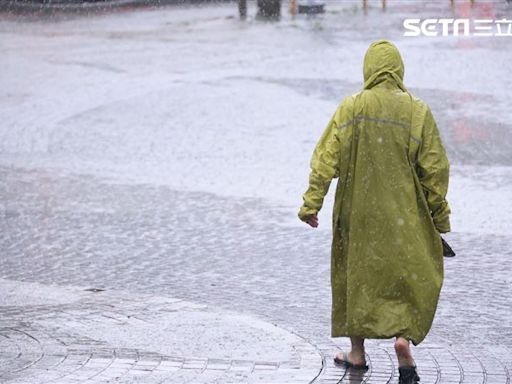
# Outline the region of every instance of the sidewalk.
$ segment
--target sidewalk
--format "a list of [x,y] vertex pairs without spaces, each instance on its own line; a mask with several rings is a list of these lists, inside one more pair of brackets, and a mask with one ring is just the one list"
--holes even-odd
[[[21,384],[57,383],[61,384],[84,383],[258,383],[264,384],[335,383],[398,383],[396,366],[390,348],[385,347],[383,342],[369,341],[368,348],[369,371],[365,373],[346,371],[332,365],[332,355],[336,349],[335,344],[326,344],[319,349],[303,338],[258,318],[173,298],[118,291],[104,291],[93,288],[56,286],[0,279],[0,378],[2,383]],[[456,353],[441,346],[430,345],[415,353],[423,383],[510,383],[509,371],[498,360],[476,355],[465,349]]]
[[158,382],[177,383],[310,383],[322,370],[322,359],[317,349],[303,339],[271,324],[252,317],[172,298],[135,294],[127,292],[96,291],[85,288],[53,286],[0,279],[0,377],[2,383],[77,383],[81,382],[102,383],[114,382],[133,383],[154,383]]

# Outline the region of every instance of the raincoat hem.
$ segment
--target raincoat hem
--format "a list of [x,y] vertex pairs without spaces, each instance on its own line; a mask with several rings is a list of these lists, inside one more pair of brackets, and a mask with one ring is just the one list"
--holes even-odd
[[379,333],[360,333],[338,332],[332,332],[331,335],[332,338],[349,337],[357,337],[365,339],[378,339],[382,340],[386,339],[390,339],[398,337],[402,337],[412,342],[416,346],[420,344],[425,339],[426,335],[422,337],[415,337],[408,335],[405,333],[381,334]]

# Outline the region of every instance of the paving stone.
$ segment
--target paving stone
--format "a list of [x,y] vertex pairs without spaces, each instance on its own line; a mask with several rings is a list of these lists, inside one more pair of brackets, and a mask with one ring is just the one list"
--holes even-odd
[[[49,292],[44,301],[22,292],[17,302],[2,302],[0,309],[0,375],[6,382],[21,383],[25,374],[32,378],[47,371],[40,381],[61,376],[58,383],[101,380],[116,377],[123,383],[136,383],[139,376],[149,375],[151,380],[179,383],[181,379],[195,382],[265,382],[307,382],[319,374],[316,383],[347,382],[359,379],[332,364],[332,357],[337,350],[348,350],[348,341],[330,338],[329,231],[308,232],[304,229],[277,224],[270,230],[259,218],[264,211],[273,222],[283,222],[283,213],[256,199],[229,199],[203,193],[176,191],[162,187],[112,184],[107,181],[88,177],[57,177],[43,172],[0,168],[0,199],[9,202],[11,214],[0,225],[0,247],[5,254],[0,260],[2,276],[23,289],[33,282],[40,282],[39,290]],[[512,367],[511,342],[512,328],[503,320],[509,318],[508,297],[512,296],[508,273],[502,267],[511,255],[512,241],[509,237],[490,235],[454,234],[452,243],[460,252],[455,259],[446,261],[446,279],[433,328],[426,341],[414,350],[422,383],[508,383]],[[134,345],[122,345],[86,335],[87,329],[112,329],[113,333],[122,334],[122,328],[143,329],[152,325],[163,326],[162,319],[178,314],[207,313],[210,308],[256,316],[272,327],[295,333],[303,341],[289,346],[296,352],[281,361],[267,361],[264,355],[245,360],[235,356],[201,356],[159,353]],[[369,383],[396,382],[398,374],[391,341],[367,341],[367,351],[372,370],[363,378]],[[68,286],[82,286],[82,293],[50,294]],[[481,268],[481,256],[490,249],[494,255],[486,259],[487,268]],[[43,195],[40,189],[40,178],[52,180]],[[105,292],[84,291],[88,287],[101,287]],[[213,312],[206,322],[216,321]]]

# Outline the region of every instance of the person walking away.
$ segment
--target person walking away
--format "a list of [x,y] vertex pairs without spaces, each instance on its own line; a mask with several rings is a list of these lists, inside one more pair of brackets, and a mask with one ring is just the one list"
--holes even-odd
[[349,337],[352,345],[351,352],[335,354],[335,363],[346,368],[367,369],[364,342],[368,338],[396,338],[395,346],[399,367],[401,384],[417,383],[419,379],[409,343],[417,345],[423,341],[430,329],[436,310],[443,279],[443,254],[440,233],[450,232],[450,209],[445,197],[447,192],[449,175],[449,163],[431,110],[423,101],[409,93],[403,83],[404,65],[398,49],[389,41],[379,40],[370,45],[364,58],[364,90],[345,98],[337,109],[315,148],[312,158],[309,187],[303,197],[303,204],[299,212],[299,218],[314,228],[318,226],[318,214],[333,177],[338,179],[332,218],[333,235],[331,253],[331,286],[332,290],[331,337]]

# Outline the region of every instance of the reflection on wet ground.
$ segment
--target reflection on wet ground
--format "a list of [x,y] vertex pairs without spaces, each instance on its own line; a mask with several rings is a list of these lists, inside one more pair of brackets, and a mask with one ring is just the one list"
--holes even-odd
[[[501,165],[508,166],[512,165],[512,135],[508,134],[512,131],[512,122],[500,120],[503,115],[499,111],[501,101],[492,96],[463,92],[428,89],[412,89],[408,89],[416,96],[428,101],[442,134],[446,148],[452,163],[464,165]],[[263,78],[259,77],[254,80],[287,86],[308,97],[318,97],[327,100],[334,100],[339,99],[341,95],[350,95],[359,88],[361,84],[342,81],[338,79],[284,78]]]

